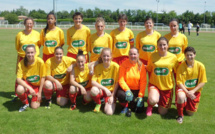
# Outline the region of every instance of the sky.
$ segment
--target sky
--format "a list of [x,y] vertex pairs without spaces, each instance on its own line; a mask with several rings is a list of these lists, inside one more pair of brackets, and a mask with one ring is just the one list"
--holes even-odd
[[[174,10],[178,15],[183,13],[188,10],[193,12],[196,13],[204,13],[204,10],[212,12],[213,11],[215,11],[214,4],[215,6],[215,0],[146,0],[95,0],[55,0],[56,6],[57,11],[61,11],[65,10],[69,12],[72,10],[77,9],[81,6],[84,10],[89,9],[95,9],[95,7],[97,7],[101,9],[109,9],[113,11],[117,10],[118,8],[120,11],[131,9],[139,9],[148,11],[151,10],[156,12],[157,10],[157,1],[159,1],[158,4],[158,12],[160,12],[163,10],[167,12]],[[9,11],[20,8],[20,6],[22,6],[29,11],[34,9],[36,10],[41,9],[47,12],[47,13],[51,11],[53,8],[53,0],[0,0],[0,11],[8,10]]]

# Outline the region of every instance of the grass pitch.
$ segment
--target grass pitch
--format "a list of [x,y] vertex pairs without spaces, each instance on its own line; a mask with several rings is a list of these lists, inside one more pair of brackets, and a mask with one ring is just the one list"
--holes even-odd
[[[19,113],[18,110],[22,105],[20,101],[11,102],[11,97],[14,93],[14,85],[16,77],[15,75],[16,59],[17,53],[15,49],[15,36],[21,29],[0,29],[0,43],[1,47],[0,52],[0,71],[1,69],[0,78],[0,120],[0,132],[9,134],[12,133],[73,133],[77,134],[90,133],[103,133],[107,134],[120,133],[122,134],[127,133],[197,133],[214,133],[215,129],[215,117],[212,115],[215,113],[215,109],[213,103],[215,94],[213,90],[215,81],[215,71],[214,64],[215,51],[214,42],[215,33],[201,33],[197,38],[196,33],[191,33],[191,36],[187,36],[189,45],[194,47],[196,49],[197,53],[196,59],[200,61],[205,65],[207,74],[208,83],[204,86],[198,111],[192,118],[185,115],[183,124],[178,124],[175,119],[177,112],[175,105],[173,104],[167,115],[162,117],[157,112],[157,108],[154,108],[152,117],[146,117],[145,113],[136,115],[133,112],[131,118],[125,117],[125,115],[120,115],[121,106],[117,103],[116,113],[112,116],[106,116],[103,112],[95,113],[92,111],[95,105],[93,102],[85,106],[81,104],[82,97],[77,98],[77,109],[73,111],[68,110],[70,103],[64,107],[59,107],[54,100],[51,110],[44,109],[44,103],[42,103],[40,108],[33,110],[30,107],[26,112]],[[65,55],[67,52],[67,46],[65,43],[64,49]],[[160,31],[161,35],[164,35],[169,32]],[[141,31],[134,31],[135,37]],[[106,32],[111,33],[108,29]],[[67,33],[65,29],[63,33]],[[96,32],[92,29],[92,33]],[[146,102],[144,106],[147,106]]]

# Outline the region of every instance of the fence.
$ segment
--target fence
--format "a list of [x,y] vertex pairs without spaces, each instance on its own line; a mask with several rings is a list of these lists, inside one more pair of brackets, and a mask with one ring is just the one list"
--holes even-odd
[[[23,29],[25,28],[24,25],[16,24],[8,24],[6,25],[0,24],[0,28],[17,29]],[[145,30],[145,27],[144,26],[128,25],[126,27],[131,29],[134,30]],[[154,29],[160,31],[170,31],[169,26],[154,26]],[[215,28],[200,28],[200,31],[213,32],[215,32]],[[63,29],[67,29],[71,27],[73,25],[56,25],[59,27]],[[118,25],[106,25],[106,27],[105,25],[106,29],[114,29],[118,27]],[[45,28],[46,25],[39,25],[37,24],[33,27],[36,29],[40,29]],[[91,29],[95,29],[95,25],[85,25]],[[192,31],[196,31],[196,28],[194,27],[190,30]],[[187,31],[187,28],[186,29]]]

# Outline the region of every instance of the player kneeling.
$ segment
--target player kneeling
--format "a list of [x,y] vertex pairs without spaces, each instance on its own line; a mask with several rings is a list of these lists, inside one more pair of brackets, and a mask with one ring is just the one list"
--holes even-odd
[[197,110],[198,109],[198,105],[200,100],[201,92],[203,88],[203,87],[207,81],[205,68],[203,64],[200,62],[195,60],[196,52],[194,48],[192,47],[187,47],[184,52],[186,60],[185,62],[184,62],[178,67],[177,72],[177,82],[178,88],[176,92],[177,96],[177,106],[178,116],[177,120],[180,125],[183,121],[183,109],[185,108],[188,115],[192,116]]

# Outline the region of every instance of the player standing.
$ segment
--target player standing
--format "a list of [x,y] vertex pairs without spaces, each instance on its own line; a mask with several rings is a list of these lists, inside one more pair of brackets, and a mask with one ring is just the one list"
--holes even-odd
[[134,35],[132,31],[130,29],[126,28],[126,25],[128,20],[126,15],[124,14],[120,14],[118,18],[119,28],[112,30],[110,34],[113,40],[113,46],[112,50],[113,54],[113,61],[119,64],[120,65],[124,60],[128,59],[128,54],[131,47],[133,47],[134,43]]
[[44,84],[45,79],[44,64],[43,60],[40,58],[35,56],[36,54],[36,50],[34,45],[28,45],[25,49],[25,54],[26,52],[24,59],[19,62],[18,64],[17,79],[16,78],[18,85],[17,83],[16,91],[17,95],[24,105],[19,110],[19,112],[23,112],[27,108],[29,107],[28,96],[30,94],[32,95],[31,104],[31,108],[35,109],[39,107],[40,105],[42,89]]
[[48,59],[54,56],[54,51],[56,47],[61,46],[61,48],[64,44],[64,35],[63,30],[56,26],[56,15],[55,17],[54,13],[50,12],[47,16],[47,24],[45,28],[41,30],[40,39],[41,37],[41,43],[43,46],[43,58],[44,62]]
[[81,49],[86,57],[86,58],[88,62],[88,46],[87,42],[90,36],[90,29],[84,25],[82,23],[83,19],[83,15],[79,12],[76,12],[73,16],[74,26],[73,26],[67,30],[67,39],[68,51],[67,56],[71,57],[75,59],[76,59],[76,55],[78,54],[78,50]]
[[157,41],[161,36],[161,34],[153,29],[154,25],[154,22],[151,17],[148,17],[146,18],[144,23],[145,27],[146,30],[139,33],[138,34],[136,38],[136,48],[139,50],[140,60],[144,63],[142,64],[147,65],[148,59],[149,59],[151,54],[157,51]]
[[148,99],[148,105],[146,113],[147,116],[151,116],[153,107],[156,104],[158,104],[158,112],[162,115],[166,114],[168,111],[168,109],[171,105],[172,99],[173,81],[173,69],[175,72],[178,64],[177,57],[173,54],[169,52],[168,51],[168,40],[164,37],[160,37],[157,43],[158,52],[153,53],[150,58],[147,66],[147,70],[150,74],[149,80],[148,91],[149,92]]
[[101,51],[104,47],[110,48],[112,51],[112,38],[108,33],[104,32],[105,26],[105,22],[103,18],[102,17],[98,17],[96,20],[95,29],[96,27],[96,33],[92,34],[89,39],[88,43],[89,47],[89,50],[91,54],[90,61],[95,61],[99,58]]
[[46,100],[46,108],[50,108],[51,106],[52,100],[52,95],[56,90],[57,103],[58,105],[63,106],[68,102],[69,95],[70,81],[69,73],[67,73],[67,69],[71,64],[75,63],[76,60],[70,57],[64,56],[62,47],[59,47],[59,46],[55,48],[54,53],[54,57],[50,58],[45,62],[46,72],[46,79],[43,90]]
[[204,65],[200,62],[195,60],[196,52],[194,48],[192,47],[187,47],[184,52],[186,59],[186,61],[184,62],[178,67],[177,72],[177,82],[178,88],[176,92],[177,96],[177,106],[178,116],[177,120],[179,124],[183,123],[183,111],[185,107],[187,114],[191,116],[192,115],[197,111],[200,99],[202,88],[203,90],[203,87],[207,81],[206,75],[206,71]]
[[103,48],[99,60],[98,58],[98,63],[100,63],[95,66],[95,71],[93,76],[92,79],[92,84],[91,95],[93,99],[96,103],[96,108],[95,106],[94,112],[99,112],[101,107],[101,98],[104,98],[105,102],[104,112],[109,115],[111,115],[114,113],[116,104],[115,99],[115,95],[119,85],[118,84],[118,76],[119,66],[117,63],[110,61],[112,60],[112,56],[111,49],[109,48]]

